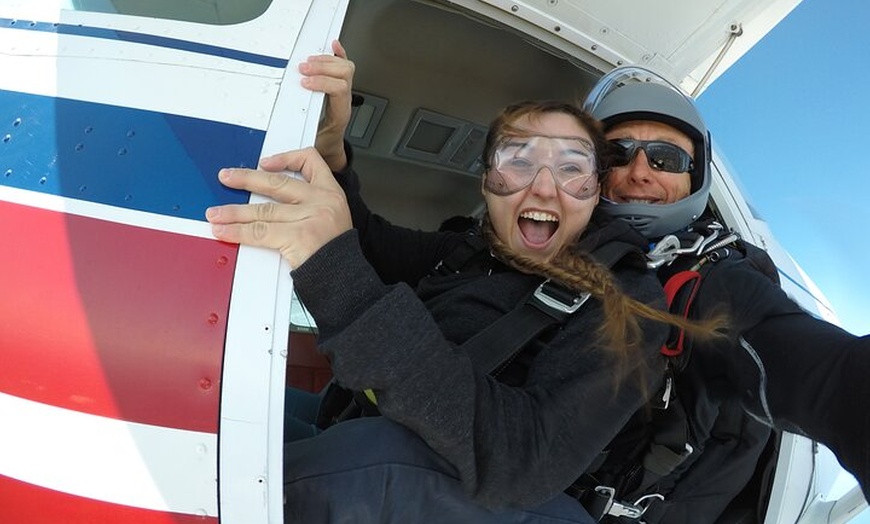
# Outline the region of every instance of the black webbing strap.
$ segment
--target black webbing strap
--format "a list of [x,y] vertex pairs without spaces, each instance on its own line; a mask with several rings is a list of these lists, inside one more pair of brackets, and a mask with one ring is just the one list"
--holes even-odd
[[[562,286],[547,280],[528,296],[523,302],[462,345],[471,359],[474,368],[485,373],[492,373],[500,369],[531,341],[549,327],[564,323],[569,316],[582,306],[589,297],[588,293],[578,294]],[[611,267],[628,254],[637,251],[637,247],[629,243],[618,241],[611,241],[597,248],[592,254],[599,263]]]
[[648,451],[642,460],[642,477],[636,492],[644,493],[688,459],[695,449],[689,444],[689,434],[688,414],[677,396],[670,403],[667,409],[654,411],[651,424],[655,429],[654,435]]
[[434,274],[446,275],[459,272],[467,268],[471,263],[475,259],[482,256],[490,256],[488,246],[480,235],[467,234],[463,236],[463,241],[458,243],[449,254],[436,265],[432,272]]
[[630,253],[638,253],[638,246],[630,243],[618,240],[613,240],[596,248],[592,253],[593,258],[602,264],[608,267],[612,267],[620,260]]
[[485,373],[492,373],[501,367],[544,330],[551,326],[563,323],[567,317],[581,307],[589,297],[588,293],[578,295],[557,284],[547,280],[528,296],[526,300],[463,344],[462,346],[467,352],[475,369]]
[[591,489],[583,499],[582,504],[584,508],[596,522],[600,522],[608,513],[611,508],[613,501],[613,496],[603,492]]

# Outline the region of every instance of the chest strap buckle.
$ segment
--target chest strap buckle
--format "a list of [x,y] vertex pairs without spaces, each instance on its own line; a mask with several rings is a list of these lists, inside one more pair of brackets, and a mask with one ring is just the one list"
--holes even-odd
[[571,314],[577,311],[590,297],[589,293],[576,294],[553,283],[548,279],[540,284],[533,294],[534,298],[543,305],[562,314]]

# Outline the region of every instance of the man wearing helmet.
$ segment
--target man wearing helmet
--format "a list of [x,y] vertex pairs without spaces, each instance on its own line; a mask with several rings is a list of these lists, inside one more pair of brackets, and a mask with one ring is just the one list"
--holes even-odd
[[[866,375],[870,368],[870,337],[859,338],[805,313],[779,289],[774,264],[760,249],[738,240],[705,214],[711,183],[709,133],[692,100],[650,71],[630,66],[618,69],[602,78],[587,98],[585,108],[604,123],[607,136],[617,148],[602,193],[601,208],[612,216],[628,221],[655,244],[649,257],[664,284],[676,275],[690,275],[690,279],[674,293],[675,303],[691,317],[702,317],[725,309],[731,320],[728,340],[711,343],[680,343],[681,357],[674,395],[691,411],[689,426],[695,440],[691,456],[643,491],[664,493],[666,499],[644,515],[645,522],[712,522],[751,476],[769,431],[759,423],[802,434],[821,442],[834,451],[845,468],[857,477],[867,497],[870,493],[870,417],[866,409],[856,409],[849,402],[870,397]],[[693,244],[702,238],[701,249],[678,255],[678,249]],[[739,413],[740,405],[757,421]]]
[[604,189],[605,200],[601,205],[610,215],[627,221],[648,238],[655,239],[686,228],[702,214],[706,206],[711,184],[710,163],[710,138],[706,125],[690,99],[650,71],[635,67],[619,68],[601,79],[587,98],[584,108],[604,123],[609,138],[621,147],[621,154],[615,158],[609,180]]

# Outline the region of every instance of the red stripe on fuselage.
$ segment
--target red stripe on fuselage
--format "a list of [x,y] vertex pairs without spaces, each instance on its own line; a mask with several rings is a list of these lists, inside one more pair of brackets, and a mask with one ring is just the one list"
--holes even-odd
[[146,229],[8,203],[0,201],[0,238],[4,242],[0,265],[0,356],[0,391],[50,405],[128,421],[212,433],[217,433],[221,370],[226,325],[237,247],[212,240]]
[[131,507],[84,498],[36,486],[0,475],[0,522],[13,524],[84,524],[107,523],[142,524],[217,524],[218,518],[157,511]]

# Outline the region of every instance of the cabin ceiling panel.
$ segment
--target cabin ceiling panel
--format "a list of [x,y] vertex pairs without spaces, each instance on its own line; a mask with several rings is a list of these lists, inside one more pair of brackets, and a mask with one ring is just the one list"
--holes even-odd
[[624,63],[644,65],[652,68],[676,82],[681,83],[687,91],[692,91],[705,74],[737,28],[742,28],[741,35],[728,47],[728,52],[707,80],[712,81],[757,42],[798,4],[801,0],[699,0],[691,1],[669,0],[644,1],[630,0],[453,0],[469,9],[495,9],[537,25],[542,33],[558,36],[615,67]]

